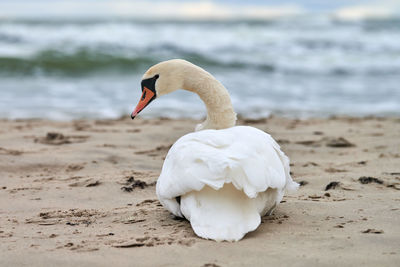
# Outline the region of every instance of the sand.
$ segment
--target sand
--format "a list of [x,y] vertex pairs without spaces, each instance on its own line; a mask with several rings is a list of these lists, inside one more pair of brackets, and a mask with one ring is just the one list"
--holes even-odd
[[207,241],[196,237],[187,221],[174,218],[158,202],[155,192],[155,182],[160,172],[165,155],[172,144],[181,136],[193,130],[197,121],[160,119],[145,120],[139,117],[133,121],[127,118],[116,120],[85,120],[70,122],[58,122],[43,120],[0,120],[0,266],[127,266],[349,266],[399,266],[400,260],[400,118],[338,118],[298,120],[276,117],[254,120],[240,120],[238,124],[251,125],[268,132],[280,143],[284,152],[290,157],[293,178],[302,185],[297,192],[287,195],[272,216],[264,217],[258,229],[237,243]]

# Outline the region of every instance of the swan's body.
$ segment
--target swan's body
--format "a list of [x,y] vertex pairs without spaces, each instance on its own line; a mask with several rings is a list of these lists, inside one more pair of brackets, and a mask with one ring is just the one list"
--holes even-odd
[[[239,240],[248,232],[256,229],[260,223],[260,217],[273,210],[276,205],[281,201],[286,187],[294,186],[289,173],[289,162],[287,158],[281,151],[278,144],[267,134],[255,128],[246,126],[237,126],[226,129],[218,130],[205,130],[188,134],[180,138],[171,148],[165,160],[162,171],[157,183],[157,194],[162,204],[176,216],[183,216],[189,220],[196,234],[204,238],[219,240]],[[176,199],[177,195],[181,197],[180,206]]]
[[[157,195],[164,207],[177,216],[184,217],[190,221],[193,229],[198,236],[209,239],[235,241],[240,240],[247,232],[255,230],[261,222],[261,216],[271,213],[280,202],[286,189],[294,189],[298,186],[290,176],[288,159],[270,135],[253,127],[243,126],[235,126],[236,115],[233,111],[229,96],[225,88],[208,73],[202,69],[188,62],[180,60],[174,60],[161,63],[150,68],[144,77],[143,81],[160,78],[155,84],[154,95],[161,95],[174,89],[163,91],[161,84],[169,88],[181,88],[198,93],[202,100],[206,103],[208,114],[206,121],[196,127],[197,132],[187,134],[179,139],[171,148],[166,158],[159,178],[157,182]],[[169,81],[160,79],[170,73],[176,77],[169,76]],[[133,117],[143,109],[136,108]],[[142,105],[146,106],[152,99]],[[144,85],[144,90],[150,90]],[[145,92],[142,101],[146,97]]]

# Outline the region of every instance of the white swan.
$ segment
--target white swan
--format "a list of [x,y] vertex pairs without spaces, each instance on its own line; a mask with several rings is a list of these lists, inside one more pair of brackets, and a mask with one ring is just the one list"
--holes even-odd
[[188,134],[182,137],[172,146],[167,155],[156,187],[157,196],[164,207],[177,216],[184,217],[189,220],[194,231],[198,236],[208,239],[234,241],[240,240],[248,232],[255,230],[261,222],[261,216],[271,213],[280,202],[286,190],[297,189],[298,184],[293,181],[289,172],[289,160],[281,150],[279,146],[270,135],[256,128],[245,126],[235,126],[236,118],[229,95],[225,87],[210,74],[201,68],[189,62],[177,59],[162,62],[152,67],[144,74],[142,82],[142,96],[136,108],[132,114],[132,119],[155,98],[179,89],[184,89],[198,94],[207,107],[207,119],[196,127],[196,132]]

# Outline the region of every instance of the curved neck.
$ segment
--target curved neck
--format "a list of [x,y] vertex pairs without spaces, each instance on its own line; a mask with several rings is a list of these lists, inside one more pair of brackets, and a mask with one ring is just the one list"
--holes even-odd
[[223,85],[210,74],[201,68],[194,65],[185,69],[183,89],[193,92],[199,95],[199,96],[205,104],[207,109],[207,119],[196,127],[196,131],[204,129],[221,129],[233,127],[236,123],[236,114],[234,111],[228,91]]

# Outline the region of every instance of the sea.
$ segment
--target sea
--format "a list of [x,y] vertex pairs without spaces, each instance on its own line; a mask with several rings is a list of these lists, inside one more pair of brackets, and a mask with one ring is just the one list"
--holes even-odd
[[[151,66],[161,61],[176,58],[185,59],[207,70],[223,83],[230,93],[236,112],[244,117],[257,118],[268,116],[272,114],[300,118],[338,116],[400,116],[400,18],[365,19],[344,21],[330,16],[304,16],[260,20],[185,20],[143,20],[110,18],[88,19],[0,19],[0,118],[14,119],[23,118],[44,118],[56,120],[69,120],[87,118],[116,118],[130,115],[140,97],[141,92],[140,83],[143,73]],[[180,90],[155,100],[140,115],[144,117],[197,118],[205,117],[205,106],[195,94]]]

